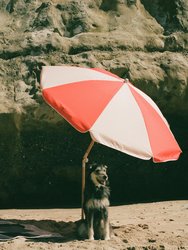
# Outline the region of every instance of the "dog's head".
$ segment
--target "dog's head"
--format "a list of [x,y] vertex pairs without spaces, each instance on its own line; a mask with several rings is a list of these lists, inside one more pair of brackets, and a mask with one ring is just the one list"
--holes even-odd
[[107,170],[107,166],[102,164],[100,165],[96,164],[92,164],[90,167],[90,176],[91,180],[95,186],[104,186],[108,185],[108,179]]

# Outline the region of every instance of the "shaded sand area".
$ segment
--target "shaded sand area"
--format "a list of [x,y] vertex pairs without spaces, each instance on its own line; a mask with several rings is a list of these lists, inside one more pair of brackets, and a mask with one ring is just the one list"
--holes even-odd
[[58,250],[62,249],[70,250],[81,249],[111,250],[115,249],[120,250],[126,249],[129,250],[146,249],[167,249],[171,250],[176,249],[188,249],[188,201],[183,201],[172,201],[127,205],[110,207],[110,220],[112,225],[113,231],[111,240],[107,241],[81,241],[77,239],[76,228],[76,223],[80,218],[80,209],[35,209],[19,210],[15,209],[7,210],[0,210],[0,250],[14,250],[18,249],[29,250],[31,249],[36,250]]

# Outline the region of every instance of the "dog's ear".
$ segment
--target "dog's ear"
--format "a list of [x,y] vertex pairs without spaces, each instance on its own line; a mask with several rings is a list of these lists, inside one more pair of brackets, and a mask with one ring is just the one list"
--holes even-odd
[[92,172],[93,171],[99,166],[104,167],[107,171],[108,167],[108,166],[104,164],[101,164],[101,165],[97,163],[91,163],[89,166],[89,171]]
[[94,162],[95,163],[91,163],[90,166],[90,168],[95,168],[99,165],[98,164]]
[[108,166],[104,164],[100,165],[107,171],[108,170]]
[[107,165],[103,165],[107,171],[108,167]]
[[95,170],[97,166],[97,163],[93,163],[89,165],[89,171],[91,172]]
[[93,167],[92,164],[90,164],[88,169],[91,171]]

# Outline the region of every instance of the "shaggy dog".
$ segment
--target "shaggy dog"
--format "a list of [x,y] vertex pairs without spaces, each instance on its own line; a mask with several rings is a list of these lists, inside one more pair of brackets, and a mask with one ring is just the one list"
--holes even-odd
[[108,215],[109,200],[110,192],[107,171],[107,165],[99,165],[95,164],[91,165],[88,177],[86,180],[86,187],[84,197],[84,211],[86,219],[83,227],[82,223],[82,230],[85,226],[87,236],[90,240],[97,239],[110,240],[110,228],[109,224]]

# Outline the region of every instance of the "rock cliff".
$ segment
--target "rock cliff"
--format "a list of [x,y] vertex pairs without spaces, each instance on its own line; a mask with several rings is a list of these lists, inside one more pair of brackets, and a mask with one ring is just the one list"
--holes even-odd
[[0,165],[1,170],[0,185],[0,198],[2,206],[53,205],[61,205],[70,204],[74,197],[75,203],[79,202],[80,168],[80,162],[89,142],[89,136],[80,134],[70,127],[60,116],[44,103],[39,86],[41,69],[43,65],[76,65],[88,67],[98,67],[106,69],[122,77],[127,77],[138,87],[152,97],[168,120],[184,153],[178,162],[163,164],[157,167],[150,162],[141,161],[103,147],[97,144],[91,155],[91,160],[107,162],[110,166],[110,173],[114,175],[112,179],[113,201],[119,201],[173,198],[187,196],[186,188],[188,188],[186,180],[187,173],[186,162],[187,143],[185,139],[187,127],[188,115],[188,6],[187,0],[63,0],[1,0],[0,5],[0,126],[0,150],[1,154]]

